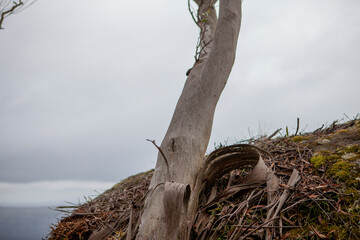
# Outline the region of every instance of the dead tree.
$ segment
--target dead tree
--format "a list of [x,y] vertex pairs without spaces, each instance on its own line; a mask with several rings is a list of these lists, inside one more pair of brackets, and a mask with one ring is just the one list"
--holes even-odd
[[207,148],[211,132],[214,114],[217,103],[226,83],[234,63],[237,43],[241,21],[241,0],[220,0],[219,18],[217,18],[215,7],[216,0],[194,0],[198,7],[195,20],[200,29],[199,41],[194,65],[187,78],[167,132],[160,146],[163,153],[159,153],[155,170],[145,202],[145,206],[141,218],[137,239],[188,239],[189,231],[197,208],[199,191],[196,184],[199,170],[204,166],[204,155]]

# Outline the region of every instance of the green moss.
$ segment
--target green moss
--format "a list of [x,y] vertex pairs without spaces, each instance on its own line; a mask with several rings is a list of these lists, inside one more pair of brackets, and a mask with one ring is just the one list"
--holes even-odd
[[299,136],[295,136],[291,138],[291,142],[292,141],[296,143],[300,143],[304,141],[309,139],[309,137],[307,136],[297,135]]
[[349,133],[349,129],[342,129],[337,131],[333,134],[337,135],[344,134],[348,134]]
[[[299,218],[304,219],[302,223],[302,228],[289,230],[290,234],[288,239],[318,239],[314,234],[313,227],[321,234],[325,235],[329,239],[339,240],[346,239],[360,239],[360,229],[357,228],[360,221],[360,168],[358,164],[360,157],[360,144],[344,147],[331,151],[325,151],[319,152],[310,159],[312,166],[322,179],[330,178],[337,181],[343,195],[333,196],[333,200],[337,203],[336,206],[340,211],[333,212],[334,204],[327,201],[317,201],[317,203],[303,204],[298,210]],[[335,134],[347,134],[347,130],[340,130]]]
[[310,161],[315,169],[318,169],[324,166],[334,162],[338,160],[340,157],[337,155],[331,154],[333,153],[326,151],[324,151],[314,156],[310,159]]
[[348,213],[351,214],[360,214],[360,200],[358,200],[354,201],[354,202],[350,208],[348,208]]
[[360,120],[356,120],[355,123],[355,127],[360,128]]
[[337,230],[338,230],[338,226],[336,225],[329,225],[329,222],[328,222],[324,220],[324,221],[326,224],[324,226],[326,230],[326,232],[329,232],[327,233],[333,232],[332,236],[333,234],[333,236],[335,235]]
[[360,177],[360,171],[359,166],[354,162],[360,158],[360,145],[358,144],[338,149],[334,152],[324,151],[319,153],[311,158],[310,161],[314,168],[314,169],[319,170],[320,168],[325,171],[326,175],[331,178],[336,179],[341,182],[345,183],[346,187],[353,187],[356,189],[360,189],[360,182],[356,179]]
[[305,223],[302,228],[298,228],[294,229],[288,231],[289,235],[287,239],[318,239],[314,233],[314,228],[319,233],[326,236],[326,239],[342,240],[349,239],[358,239],[360,236],[360,230],[358,229],[356,224],[352,224],[355,222],[357,223],[360,219],[358,214],[348,214],[332,213],[328,212],[332,216],[330,221],[326,216],[323,218],[314,218],[310,220]]
[[354,145],[352,145],[345,148],[339,151],[339,153],[347,154],[351,153],[360,154],[360,145],[358,144]]
[[313,165],[315,169],[317,169],[325,165],[326,161],[326,157],[322,155],[318,155],[313,157],[310,159],[310,161]]
[[346,184],[349,188],[360,189],[360,179],[358,178],[354,178],[356,179],[349,179],[345,182]]
[[331,166],[331,168],[326,172],[332,177],[337,178],[342,181],[348,180],[350,177],[351,176],[350,171],[351,166],[349,162],[343,160],[339,160]]
[[297,239],[302,236],[302,234],[303,230],[301,228],[297,228],[289,231],[290,235],[289,236],[290,239]]

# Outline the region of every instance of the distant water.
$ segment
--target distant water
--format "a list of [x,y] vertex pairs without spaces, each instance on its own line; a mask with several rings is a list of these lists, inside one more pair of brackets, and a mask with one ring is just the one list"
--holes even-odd
[[0,240],[40,240],[43,238],[45,238],[50,231],[50,224],[58,223],[58,221],[64,215],[47,207],[34,207],[28,208],[6,207],[0,207]]

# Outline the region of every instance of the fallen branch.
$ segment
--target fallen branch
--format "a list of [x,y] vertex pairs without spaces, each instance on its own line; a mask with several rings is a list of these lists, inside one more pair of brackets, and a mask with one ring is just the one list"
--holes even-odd
[[274,133],[270,135],[267,139],[270,140],[282,130],[282,128],[278,128],[280,129],[277,129]]

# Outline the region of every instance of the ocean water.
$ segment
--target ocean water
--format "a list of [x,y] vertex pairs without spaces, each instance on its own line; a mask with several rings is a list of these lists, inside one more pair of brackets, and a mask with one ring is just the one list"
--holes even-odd
[[58,212],[48,207],[0,207],[0,240],[39,240],[44,239],[50,231],[50,225],[57,223],[64,214]]

